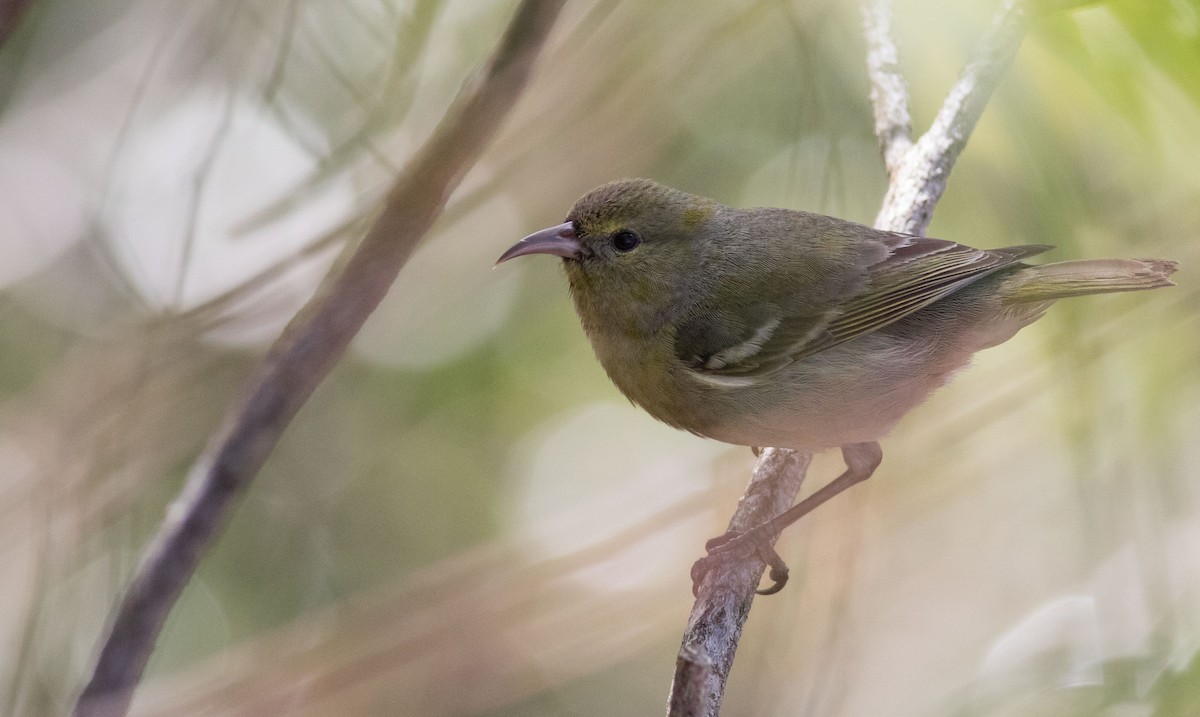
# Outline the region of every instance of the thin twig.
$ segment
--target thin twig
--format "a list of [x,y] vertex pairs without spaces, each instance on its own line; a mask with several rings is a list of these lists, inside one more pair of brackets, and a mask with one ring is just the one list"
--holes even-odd
[[892,27],[893,12],[891,0],[865,0],[862,7],[864,33],[867,43],[867,75],[871,86],[870,97],[874,111],[875,130],[889,178],[895,177],[913,144],[908,89],[899,65],[898,50]]
[[[876,227],[893,231],[923,232],[944,189],[948,175],[1001,76],[1016,53],[1026,27],[1027,10],[1024,0],[1006,0],[976,52],[949,93],[929,131],[907,150],[900,150],[908,133],[898,129],[907,125],[907,93],[893,58],[880,65],[887,91],[881,90],[881,79],[874,76],[879,58],[868,59],[875,103],[876,126],[891,178]],[[678,657],[668,708],[668,717],[717,717],[739,640],[765,566],[757,557],[742,561],[721,561],[709,570],[700,585]],[[750,484],[730,522],[730,531],[743,531],[760,525],[794,504],[812,456],[783,449],[768,449],[761,455]],[[884,0],[864,0],[864,27],[868,33],[885,33],[886,38],[868,38],[868,46],[896,48],[890,37],[890,12]],[[890,164],[903,154],[894,170]]]
[[281,334],[191,472],[186,487],[169,510],[116,613],[90,681],[75,707],[76,717],[111,717],[124,715],[168,613],[239,498],[269,456],[287,425],[333,366],[384,295],[458,183],[477,158],[526,85],[535,60],[563,4],[563,0],[523,0],[494,53],[466,82],[436,130],[405,168],[391,190],[381,212],[353,255],[328,280]]
[[1025,32],[1030,12],[1026,0],[1006,0],[974,54],[949,92],[929,130],[917,141],[891,182],[876,220],[876,227],[922,235],[928,227],[934,208],[945,190],[950,172],[1004,72],[1015,56]]

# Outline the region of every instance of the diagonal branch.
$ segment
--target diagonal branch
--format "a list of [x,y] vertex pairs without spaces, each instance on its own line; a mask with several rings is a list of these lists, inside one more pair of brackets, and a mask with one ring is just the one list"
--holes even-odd
[[1003,0],[1003,4],[974,54],[949,92],[929,130],[919,139],[892,178],[876,223],[876,227],[922,235],[927,228],[935,207],[945,190],[949,175],[1001,77],[1015,56],[1025,33],[1031,11],[1027,0]]
[[[946,185],[947,177],[1005,69],[1016,54],[1027,25],[1027,0],[1005,0],[976,52],[947,96],[930,130],[908,149],[907,93],[896,65],[895,45],[890,36],[890,11],[887,0],[864,0],[864,26],[868,36],[869,54],[880,50],[884,57],[867,58],[879,138],[891,180],[875,227],[892,231],[923,232]],[[765,566],[755,557],[744,562],[724,561],[716,563],[701,583],[682,642],[668,706],[668,717],[717,717],[739,640]],[[749,485],[730,522],[730,531],[743,531],[763,523],[794,504],[812,456],[791,450],[769,449],[762,454]]]
[[890,0],[865,0],[862,7],[864,33],[867,43],[867,73],[871,88],[870,97],[874,110],[875,130],[889,178],[895,177],[913,144],[908,88],[899,66],[898,51],[892,27],[893,14]]
[[75,709],[76,717],[115,717],[125,714],[167,615],[241,495],[268,458],[288,424],[328,372],[389,289],[401,269],[467,170],[472,166],[525,87],[538,54],[562,6],[564,0],[523,0],[495,51],[482,66],[469,76],[436,130],[407,165],[391,189],[380,214],[352,256],[334,272],[278,338],[189,475],[187,485],[169,510],[119,606],[92,676]]
[[[756,558],[744,561],[725,561],[717,563],[701,584],[686,628],[678,658],[668,706],[668,717],[717,717],[735,652],[764,567]],[[750,482],[729,524],[729,531],[743,532],[754,528],[788,509],[799,492],[812,459],[811,455],[790,450],[767,448],[761,455]]]

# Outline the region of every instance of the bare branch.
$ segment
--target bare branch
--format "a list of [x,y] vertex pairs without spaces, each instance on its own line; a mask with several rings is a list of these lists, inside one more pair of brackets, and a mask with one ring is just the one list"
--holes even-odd
[[384,295],[466,171],[471,167],[523,90],[537,56],[563,4],[563,0],[523,0],[493,55],[469,77],[432,135],[410,161],[393,186],[381,212],[352,256],[329,276],[323,286],[281,334],[250,381],[242,399],[232,406],[222,425],[192,469],[186,487],[169,510],[116,613],[93,674],[75,709],[76,717],[113,717],[125,714],[166,617],[234,505],[269,456],[290,421],[332,367]]
[[1026,0],[1006,0],[976,51],[949,92],[931,127],[917,142],[891,181],[876,223],[876,227],[922,235],[931,221],[933,209],[944,192],[950,172],[1005,70],[1016,55],[1027,26],[1030,12]]
[[[907,151],[902,149],[908,135],[907,92],[895,64],[895,46],[890,33],[891,18],[887,0],[864,0],[864,22],[870,52],[883,51],[884,56],[868,60],[877,127],[891,178],[876,227],[894,231],[923,232],[945,188],[947,177],[1005,69],[1016,54],[1027,23],[1026,0],[1006,0],[976,52],[949,93],[929,131]],[[680,650],[668,708],[668,717],[719,716],[725,683],[765,565],[753,557],[745,561],[719,561],[709,570],[700,586]],[[812,456],[783,449],[768,449],[761,455],[748,489],[730,521],[730,531],[751,529],[789,508],[798,494]]]
[[898,51],[892,27],[892,13],[891,0],[864,0],[862,10],[864,33],[867,43],[867,75],[871,86],[870,97],[874,109],[875,131],[889,177],[895,177],[913,144],[908,89],[899,66]]
[[[733,662],[743,625],[748,616],[764,566],[759,560],[724,561],[710,571],[700,586],[682,642],[669,702],[669,715],[716,717],[719,713],[726,681]],[[729,524],[729,531],[743,532],[758,526],[789,508],[800,490],[811,460],[811,455],[788,450],[768,448],[762,453],[746,492],[742,498]]]

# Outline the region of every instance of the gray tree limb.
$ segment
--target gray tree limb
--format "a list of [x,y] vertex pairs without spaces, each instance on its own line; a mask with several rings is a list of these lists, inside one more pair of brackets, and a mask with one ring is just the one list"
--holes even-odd
[[[1028,11],[1025,0],[1005,0],[985,36],[947,96],[933,124],[917,142],[911,145],[907,89],[898,68],[895,39],[891,37],[891,13],[889,0],[864,0],[863,16],[868,48],[867,62],[878,137],[891,180],[876,222],[876,228],[922,234],[945,189],[948,175],[1002,75],[1014,57],[1026,30]],[[700,587],[684,634],[668,704],[668,717],[717,717],[742,630],[755,597],[755,590],[766,566],[754,557],[743,562],[721,561],[707,573]],[[730,531],[743,531],[763,523],[792,506],[798,494],[812,456],[784,449],[768,449],[761,455],[749,485],[730,522]]]
[[916,142],[892,177],[875,225],[879,228],[923,235],[932,217],[933,211],[945,190],[950,173],[1000,79],[1016,54],[1028,24],[1030,9],[1026,0],[1003,0],[1003,4],[970,60],[947,95],[929,130]]
[[391,189],[380,214],[348,261],[333,270],[316,294],[284,329],[190,472],[186,486],[171,507],[118,606],[91,678],[74,708],[76,717],[118,717],[125,714],[164,622],[203,555],[296,413],[339,359],[370,313],[375,309],[467,170],[472,166],[525,87],[537,57],[562,6],[564,0],[523,0],[494,52],[467,80],[432,135],[409,161]]
[[861,6],[867,50],[867,73],[870,86],[870,97],[874,112],[875,130],[889,178],[895,177],[913,144],[908,89],[899,65],[898,49],[892,28],[893,13],[890,0],[865,0]]
[[[738,642],[764,568],[756,558],[744,561],[726,561],[711,570],[701,584],[687,625],[678,658],[668,706],[668,717],[717,717],[726,683],[734,659]],[[750,482],[729,524],[729,531],[745,532],[790,508],[800,490],[812,459],[812,455],[784,449],[767,448],[762,452]]]

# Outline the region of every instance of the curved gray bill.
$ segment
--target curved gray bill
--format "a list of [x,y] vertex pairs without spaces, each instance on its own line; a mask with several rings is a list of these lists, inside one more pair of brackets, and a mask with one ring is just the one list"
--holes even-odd
[[531,234],[504,252],[496,262],[496,265],[520,256],[539,253],[556,255],[566,258],[575,258],[579,256],[581,245],[574,231],[572,223],[567,222]]

